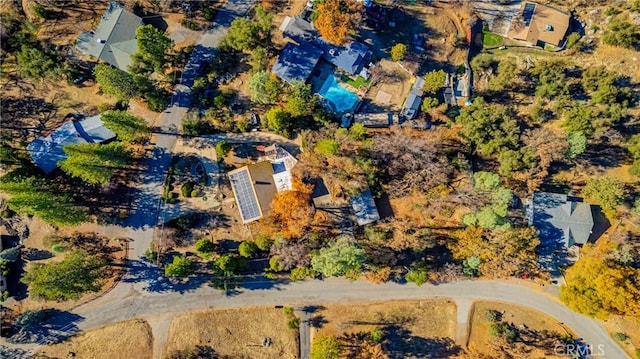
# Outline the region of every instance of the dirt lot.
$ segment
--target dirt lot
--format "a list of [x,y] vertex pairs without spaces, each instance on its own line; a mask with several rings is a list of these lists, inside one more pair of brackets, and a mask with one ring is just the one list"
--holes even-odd
[[637,318],[616,316],[612,316],[609,320],[605,321],[604,325],[607,330],[612,336],[616,333],[622,333],[629,337],[625,341],[619,342],[623,349],[632,357],[636,355],[636,350],[640,350],[640,322]]
[[[485,317],[486,310],[495,310],[503,313],[502,318],[503,322],[512,323],[519,327],[524,324],[530,329],[538,331],[546,330],[559,333],[569,333],[575,336],[575,334],[555,319],[544,314],[524,307],[508,304],[496,302],[487,302],[479,301],[474,304],[471,322],[471,327],[468,345],[481,352],[485,349],[489,342],[490,337],[489,330],[489,323]],[[556,358],[548,356],[538,349],[534,349],[530,354],[530,358]]]
[[387,327],[391,328],[388,332],[389,346],[406,354],[420,356],[420,353],[412,353],[410,347],[414,347],[416,343],[424,343],[424,348],[413,348],[419,350],[434,350],[445,349],[435,343],[451,343],[455,335],[456,317],[456,307],[454,303],[448,301],[426,300],[424,301],[403,301],[368,303],[357,305],[332,305],[320,309],[313,314],[312,323],[316,323],[316,328],[312,328],[312,337],[318,335],[342,335],[363,332],[369,333],[376,328]]
[[70,358],[69,354],[74,353],[74,358],[91,359],[97,359],[101,358],[108,359],[127,359],[131,358],[134,352],[136,358],[143,359],[152,357],[152,350],[153,338],[150,325],[145,321],[140,319],[135,319],[107,325],[103,327],[86,332],[59,344],[45,347],[38,352],[50,358]]
[[[295,358],[298,350],[297,343],[297,332],[287,328],[285,313],[280,309],[261,307],[263,308],[252,308],[217,310],[185,314],[175,318],[170,325],[165,353],[191,348],[197,345],[210,346],[221,356],[229,355],[235,358]],[[270,338],[272,343],[270,347],[261,346],[265,338]]]

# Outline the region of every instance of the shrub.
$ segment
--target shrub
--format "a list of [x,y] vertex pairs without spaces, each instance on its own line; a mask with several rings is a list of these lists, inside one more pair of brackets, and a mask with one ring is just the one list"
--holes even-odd
[[492,322],[499,322],[501,319],[501,313],[495,310],[487,310],[484,312],[484,316],[487,321]]
[[269,251],[271,247],[273,244],[273,240],[271,239],[267,236],[263,234],[261,234],[255,237],[255,243],[260,250],[265,251]]
[[425,112],[432,108],[437,107],[440,103],[438,99],[434,97],[432,97],[426,96],[423,100],[423,102],[421,106],[421,111]]
[[337,141],[333,139],[322,139],[317,142],[316,147],[316,151],[317,149],[318,153],[322,154],[328,157],[334,155],[338,152],[340,147],[340,143]]
[[181,188],[181,192],[183,197],[190,197],[192,192],[194,189],[194,183],[192,182],[188,182],[184,184],[183,184]]
[[108,103],[102,103],[97,106],[97,108],[98,112],[102,113],[113,109],[114,106]]
[[491,336],[498,336],[503,338],[510,342],[514,340],[518,335],[517,330],[507,323],[502,322],[496,323],[491,324],[489,332]]
[[49,14],[48,10],[43,7],[43,6],[39,4],[35,4],[32,8],[33,11],[35,16],[39,18],[44,19],[46,20]]
[[370,336],[371,341],[375,343],[382,343],[382,342],[384,339],[384,332],[382,328],[378,327],[376,327],[371,331]]
[[316,271],[311,268],[305,267],[299,267],[291,270],[290,279],[292,281],[297,281],[302,280],[308,278],[314,278],[316,275]]
[[624,341],[628,339],[628,336],[624,333],[620,332],[616,332],[615,334],[614,332],[613,338],[618,341]]
[[572,32],[567,38],[566,44],[566,48],[569,49],[571,49],[575,47],[578,43],[580,39],[580,34],[576,32]]
[[54,244],[51,248],[52,251],[56,253],[61,253],[66,251],[67,249],[67,247],[61,244]]
[[182,24],[184,27],[189,29],[195,31],[199,30],[199,27],[197,23],[189,19],[183,19],[182,22]]
[[216,143],[216,154],[218,161],[221,161],[223,157],[225,157],[232,148],[232,145],[225,141],[226,140],[219,141],[221,142]]
[[291,307],[285,307],[284,306],[283,311],[286,316],[289,316],[293,315],[294,311],[295,310]]
[[150,261],[152,262],[156,262],[158,258],[158,253],[153,243],[152,242],[149,246],[149,247],[144,253],[145,257]]
[[200,195],[200,190],[196,188],[197,189],[192,190],[190,194],[191,197],[196,197]]
[[416,268],[418,269],[413,269],[408,272],[405,276],[405,280],[408,282],[411,282],[419,286],[427,282],[428,274],[428,270],[425,268]]
[[287,324],[288,328],[293,330],[298,329],[300,325],[300,321],[298,317],[293,316],[287,319]]
[[208,21],[212,21],[214,18],[216,13],[214,9],[210,7],[205,7],[203,10],[203,15],[204,19]]
[[204,238],[199,239],[195,244],[195,249],[197,254],[202,258],[206,260],[210,259],[215,251],[215,245],[212,241],[207,238],[202,237]]
[[243,257],[248,258],[253,256],[258,250],[258,248],[254,242],[250,241],[244,241],[238,246],[239,254]]

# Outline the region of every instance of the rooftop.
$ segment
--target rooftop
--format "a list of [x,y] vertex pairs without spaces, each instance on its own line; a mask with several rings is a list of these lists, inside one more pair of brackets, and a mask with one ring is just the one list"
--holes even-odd
[[299,45],[288,43],[280,54],[272,70],[281,80],[289,82],[294,81],[301,81],[305,82],[310,76],[322,55],[322,50],[315,46],[309,43],[303,43]]
[[273,175],[273,170],[270,161],[265,161],[254,164],[251,164],[232,171],[228,173],[233,192],[242,217],[243,223],[248,223],[262,218],[270,209],[271,201],[274,199],[277,192]]
[[542,243],[562,243],[564,246],[569,247],[575,244],[586,244],[591,235],[594,225],[594,221],[590,204],[582,202],[582,199],[567,196],[563,194],[536,192],[533,197],[528,209],[527,214],[530,225],[532,225],[538,230],[540,239]]
[[372,223],[380,219],[380,216],[377,209],[370,190],[362,192],[359,196],[354,196],[350,198],[352,208],[356,217],[358,225],[362,226],[367,224]]
[[72,144],[87,143],[100,143],[111,140],[117,135],[103,125],[100,114],[79,121],[73,119],[66,122],[47,136],[41,137],[33,141],[26,147],[33,161],[46,175],[50,173],[58,167],[58,162],[67,158],[63,150],[64,146]]
[[571,16],[557,9],[540,4],[529,2],[523,2],[519,13],[513,17],[511,27],[508,34],[509,37],[536,45],[540,41],[546,44],[550,44],[559,48],[569,28]]
[[123,71],[127,71],[128,67],[131,63],[131,56],[137,52],[136,28],[143,26],[141,18],[124,9],[123,5],[110,0],[100,23],[95,31],[84,32],[77,38],[76,48],[84,53],[98,58],[114,66]]

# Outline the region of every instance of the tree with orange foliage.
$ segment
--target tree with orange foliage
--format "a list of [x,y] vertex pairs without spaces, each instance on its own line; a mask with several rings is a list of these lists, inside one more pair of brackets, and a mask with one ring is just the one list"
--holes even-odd
[[355,28],[360,18],[359,3],[352,0],[326,0],[317,6],[317,17],[314,22],[314,24],[321,36],[327,41],[336,45],[341,45],[345,43],[349,31]]
[[290,238],[301,237],[310,226],[313,219],[314,209],[311,203],[311,194],[314,186],[305,184],[298,177],[292,177],[292,189],[284,192],[278,193],[272,203],[272,211],[269,216],[271,222],[280,228],[281,233],[284,238]]

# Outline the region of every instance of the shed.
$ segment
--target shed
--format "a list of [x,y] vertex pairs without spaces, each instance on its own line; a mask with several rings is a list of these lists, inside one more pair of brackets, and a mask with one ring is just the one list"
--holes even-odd
[[350,197],[351,205],[355,215],[358,225],[363,226],[367,224],[372,223],[380,219],[380,215],[379,214],[370,190],[366,190],[357,196]]

